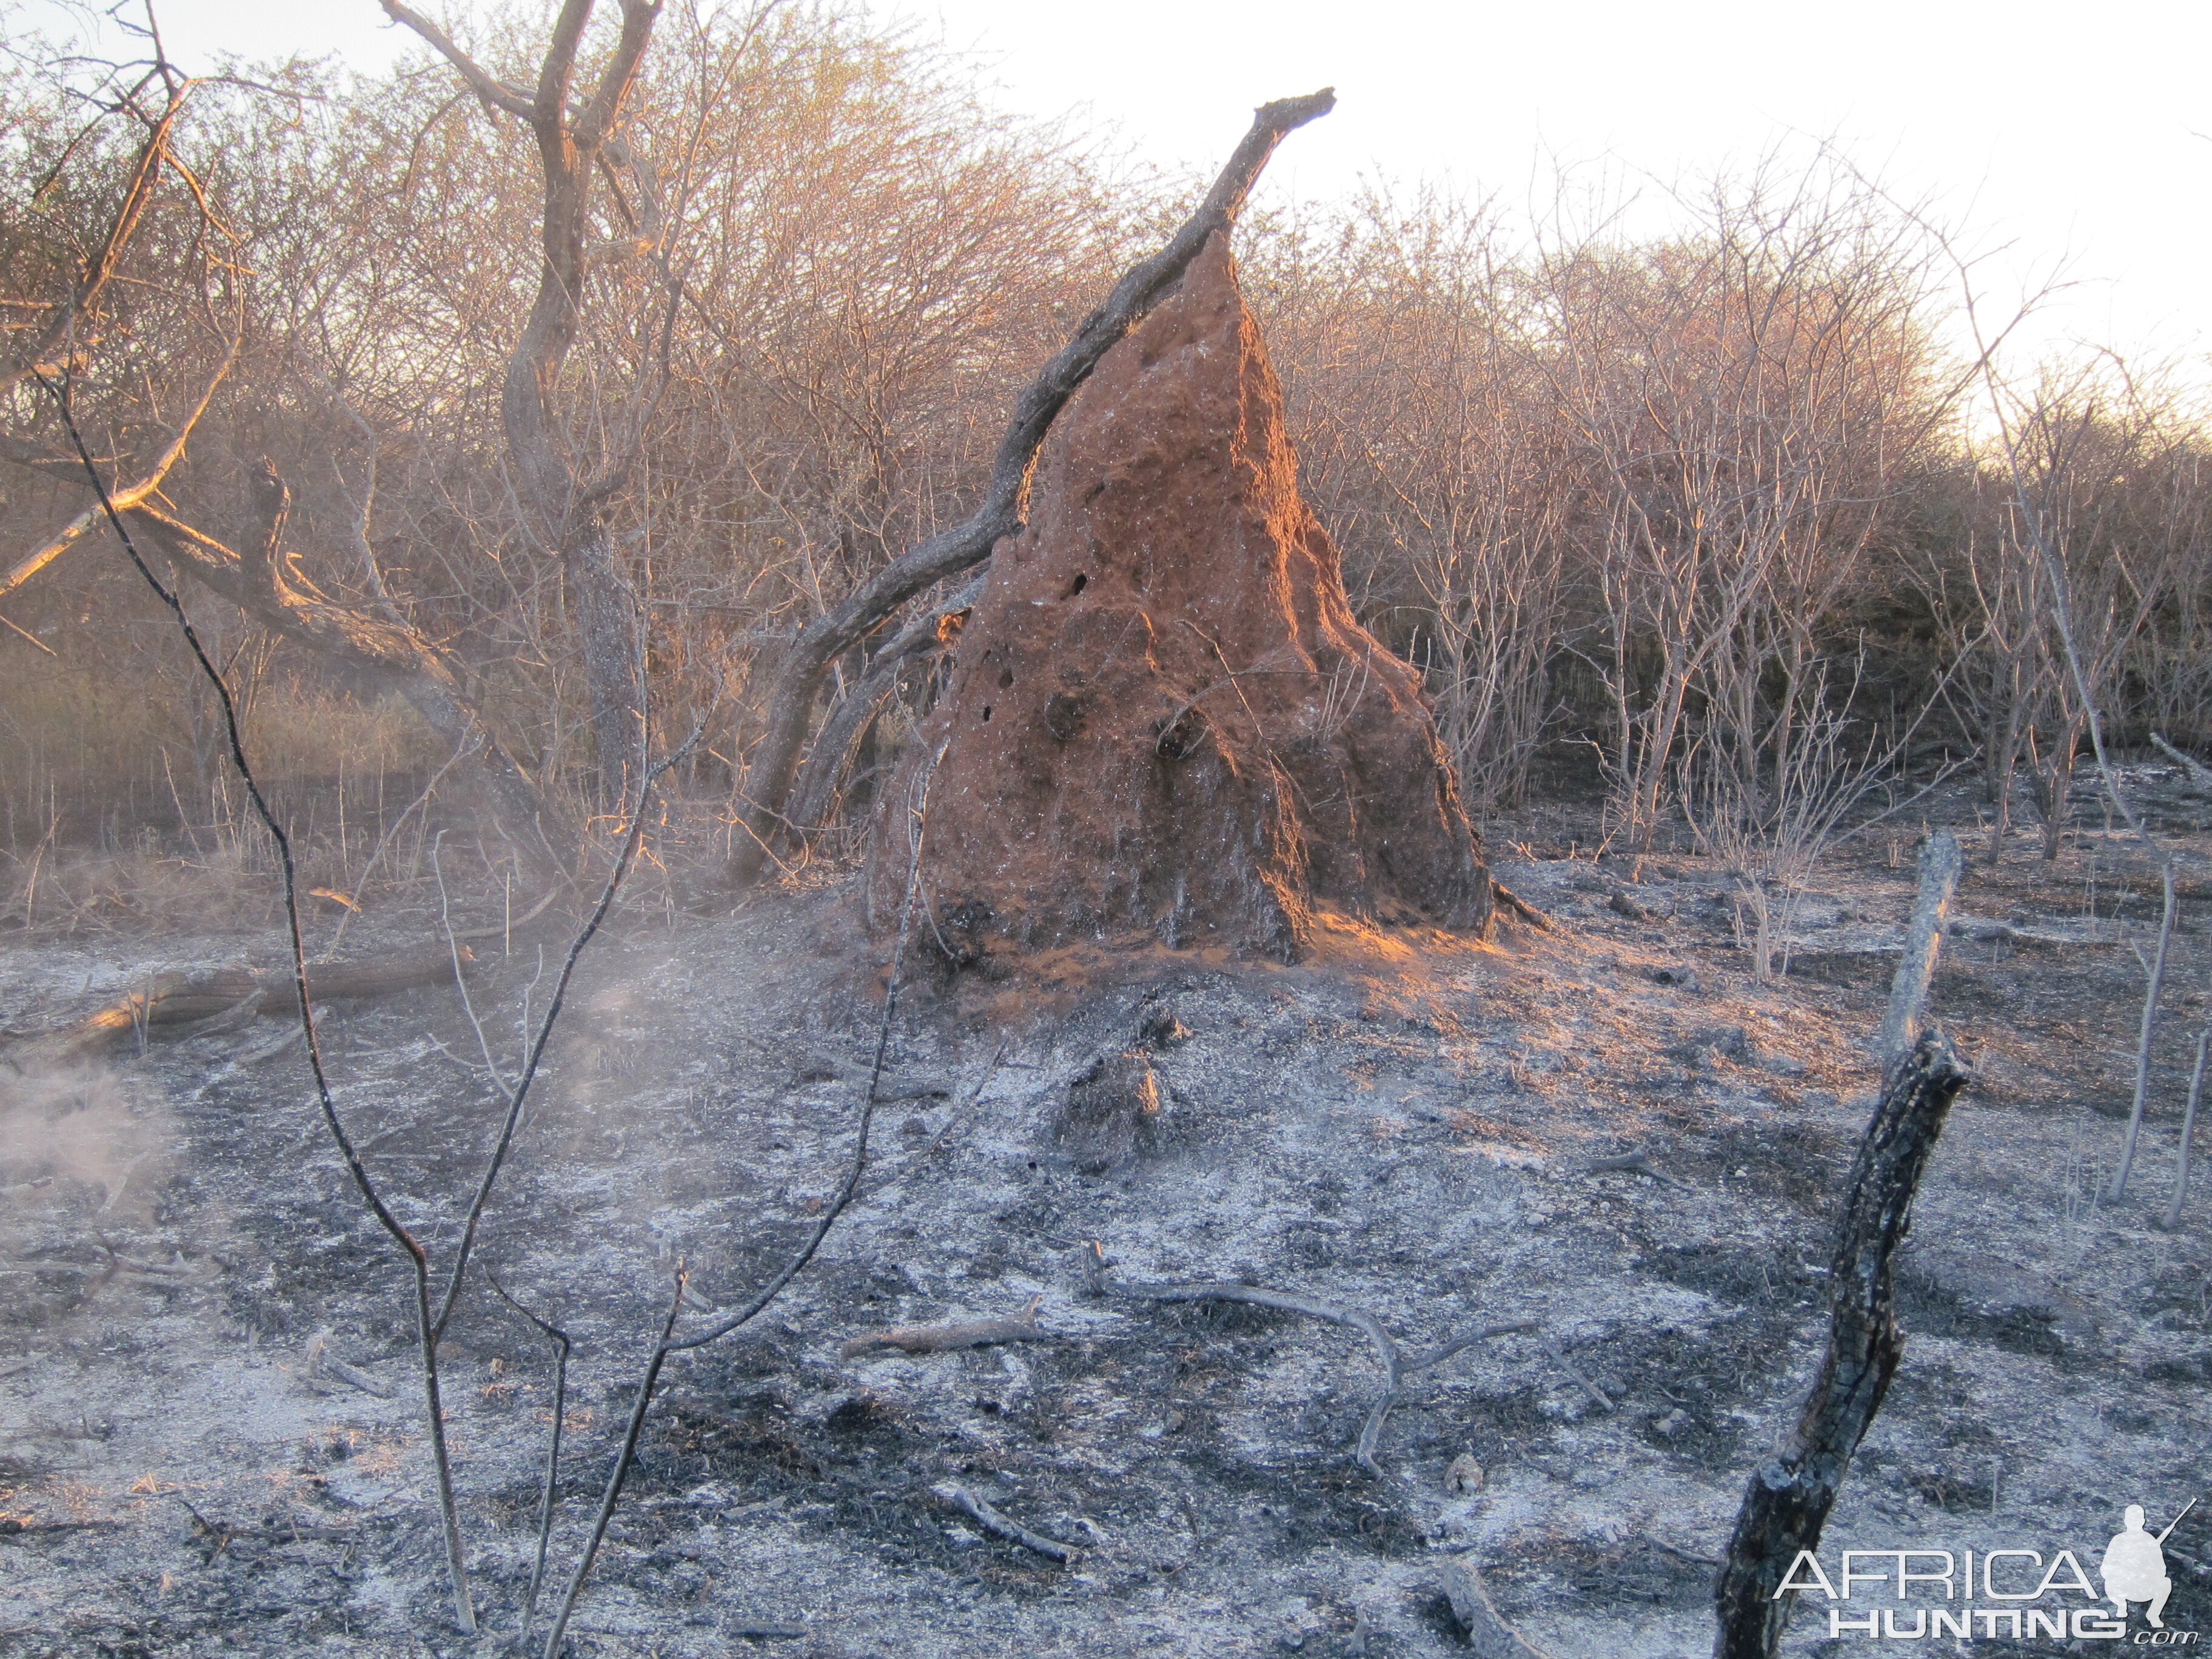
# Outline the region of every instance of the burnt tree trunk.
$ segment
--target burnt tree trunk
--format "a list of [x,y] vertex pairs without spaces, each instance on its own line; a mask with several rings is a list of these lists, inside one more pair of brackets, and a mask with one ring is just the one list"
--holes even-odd
[[1894,1316],[1893,1256],[1909,1231],[1912,1200],[1953,1100],[1969,1077],[1945,1037],[1931,1030],[1923,1035],[1909,1056],[1891,1069],[1851,1173],[1831,1268],[1831,1328],[1819,1371],[1797,1424],[1781,1450],[1751,1476],[1715,1589],[1717,1625],[1714,1659],[1773,1659],[1792,1604],[1779,1589],[1799,1552],[1816,1548],[1852,1456],[1877,1413],[1902,1357],[1904,1341]]

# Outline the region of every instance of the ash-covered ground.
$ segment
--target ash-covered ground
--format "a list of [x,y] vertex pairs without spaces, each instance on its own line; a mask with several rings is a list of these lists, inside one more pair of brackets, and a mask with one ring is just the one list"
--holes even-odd
[[[1818,1357],[1832,1214],[1876,1081],[1870,1048],[1911,892],[1911,848],[1878,832],[1834,859],[1793,921],[1789,973],[1753,982],[1731,884],[1695,856],[1593,860],[1535,823],[1492,841],[1499,878],[1560,925],[1478,945],[1420,930],[1333,928],[1328,950],[1290,969],[1153,951],[1073,955],[913,983],[902,996],[861,1194],[791,1290],[745,1331],[669,1364],[635,1477],[571,1632],[576,1654],[1440,1656],[1468,1650],[1440,1586],[1440,1560],[1472,1553],[1504,1613],[1557,1659],[1702,1655],[1711,1646],[1710,1582],[1748,1472],[1779,1443]],[[549,1352],[477,1280],[444,1348],[450,1428],[483,1635],[460,1636],[447,1595],[401,1257],[362,1209],[317,1116],[298,1047],[270,1020],[97,1063],[1,1075],[0,1655],[454,1654],[502,1650],[528,1582],[551,1399]],[[2072,1548],[2090,1567],[2130,1502],[2164,1523],[2212,1481],[2212,1182],[2201,1174],[2179,1231],[2160,1229],[2208,965],[2209,865],[2192,851],[2149,1121],[2126,1198],[2100,1199],[2119,1150],[2155,884],[2123,838],[2088,831],[2053,869],[2021,837],[1994,872],[1976,857],[1932,1007],[1977,1067],[1932,1164],[1900,1276],[1906,1359],[1830,1526],[1825,1548]],[[550,1597],[575,1557],[681,1260],[698,1302],[686,1328],[742,1303],[808,1232],[847,1166],[881,1014],[881,969],[842,878],[768,895],[714,921],[629,915],[590,952],[485,1230],[479,1261],[575,1338]],[[450,987],[327,1012],[337,1099],[393,1207],[443,1261],[501,1110],[471,1024]],[[0,953],[0,1018],[19,1032],[85,1012],[160,969],[279,957],[275,934],[33,938]],[[1094,1239],[1129,1281],[1241,1280],[1373,1313],[1409,1353],[1481,1325],[1537,1321],[1412,1375],[1380,1437],[1378,1480],[1352,1455],[1381,1374],[1358,1332],[1265,1308],[1086,1296],[1078,1257]],[[566,940],[545,928],[477,944],[472,999],[503,1065]],[[1021,1316],[1034,1304],[1037,1340],[923,1355],[840,1346],[885,1327]],[[2166,1540],[2175,1631],[2212,1627],[2212,1506],[2201,1504]],[[1124,1133],[1069,1109],[1070,1084],[1137,1049],[1159,1109]],[[361,949],[434,939],[436,915],[396,901],[351,936]],[[1064,1563],[991,1533],[957,1504],[959,1491],[1073,1552]],[[1836,1652],[1817,1601],[1794,1621],[1787,1652]],[[1993,1636],[1975,1654],[2057,1653],[2070,1644]],[[1590,1167],[1639,1151],[1653,1173]]]

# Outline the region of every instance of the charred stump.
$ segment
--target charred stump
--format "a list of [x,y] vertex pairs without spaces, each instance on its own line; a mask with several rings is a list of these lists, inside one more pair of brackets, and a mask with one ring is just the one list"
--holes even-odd
[[1851,1173],[1831,1267],[1831,1329],[1819,1371],[1796,1425],[1783,1449],[1751,1475],[1716,1586],[1716,1659],[1773,1659],[1793,1601],[1782,1588],[1800,1551],[1816,1549],[1850,1461],[1879,1409],[1901,1359],[1905,1341],[1894,1317],[1893,1256],[1909,1231],[1912,1200],[1954,1099],[1969,1079],[1948,1039],[1930,1030],[1890,1072]]

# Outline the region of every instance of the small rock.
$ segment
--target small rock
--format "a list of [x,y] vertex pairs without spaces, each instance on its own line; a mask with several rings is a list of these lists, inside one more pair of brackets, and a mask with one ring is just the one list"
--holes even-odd
[[1445,1473],[1444,1484],[1447,1491],[1455,1493],[1471,1493],[1480,1491],[1485,1484],[1486,1476],[1483,1468],[1470,1453],[1463,1452],[1452,1460]]

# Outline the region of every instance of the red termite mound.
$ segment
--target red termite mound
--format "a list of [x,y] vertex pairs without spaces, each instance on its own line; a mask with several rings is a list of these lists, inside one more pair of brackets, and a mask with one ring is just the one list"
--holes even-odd
[[921,768],[942,750],[928,788],[917,934],[968,960],[1003,942],[1030,946],[1152,934],[1171,947],[1226,946],[1234,952],[1293,960],[1310,939],[1316,904],[1367,919],[1480,931],[1490,919],[1492,887],[1414,672],[1356,622],[1345,593],[1336,551],[1300,494],[1278,382],[1240,292],[1225,237],[1217,233],[1173,294],[1110,353],[1059,424],[1042,458],[1028,527],[996,548],[987,587],[958,639],[951,683],[880,799],[871,840],[868,920],[878,931],[896,928],[909,874],[908,812]]

